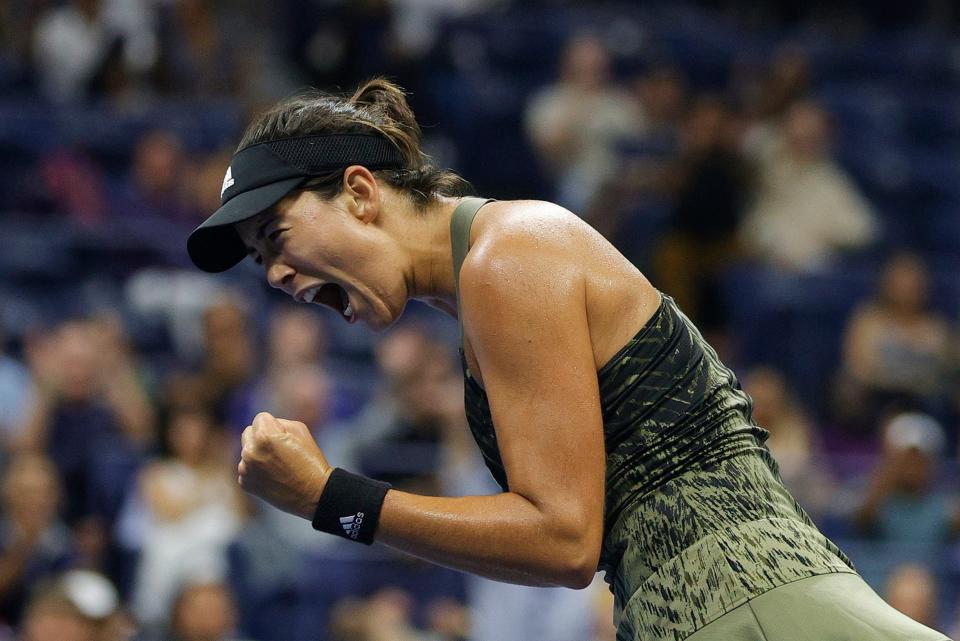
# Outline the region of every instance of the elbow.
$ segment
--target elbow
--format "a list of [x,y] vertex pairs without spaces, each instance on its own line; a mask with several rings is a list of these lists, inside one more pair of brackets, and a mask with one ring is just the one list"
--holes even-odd
[[600,553],[601,541],[601,536],[588,532],[581,532],[575,537],[568,536],[556,549],[563,551],[557,558],[560,567],[556,568],[557,572],[557,585],[577,590],[586,588],[592,583],[597,571]]
[[597,570],[597,565],[595,562],[591,563],[578,563],[572,565],[564,571],[564,575],[560,583],[562,587],[578,590],[584,589],[592,583]]

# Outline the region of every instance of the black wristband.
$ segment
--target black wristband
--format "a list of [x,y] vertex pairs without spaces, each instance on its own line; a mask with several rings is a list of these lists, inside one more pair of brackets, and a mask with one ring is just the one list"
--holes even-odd
[[382,482],[349,472],[340,468],[335,468],[331,474],[321,495],[312,523],[314,529],[343,537],[369,545],[373,543],[381,509],[386,493],[392,486],[388,483]]

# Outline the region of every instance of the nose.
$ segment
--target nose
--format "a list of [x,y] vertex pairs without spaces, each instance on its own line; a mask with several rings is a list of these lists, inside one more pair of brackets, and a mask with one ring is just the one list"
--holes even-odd
[[[291,284],[294,276],[296,272],[293,268],[281,261],[275,260],[269,262],[266,271],[267,281],[272,287],[286,291]],[[288,293],[294,293],[290,290]]]

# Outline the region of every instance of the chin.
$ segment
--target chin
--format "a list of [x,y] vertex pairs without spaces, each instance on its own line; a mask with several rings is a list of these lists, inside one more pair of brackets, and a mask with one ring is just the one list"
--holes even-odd
[[385,307],[384,310],[385,314],[379,315],[372,315],[368,317],[361,316],[359,320],[365,324],[371,330],[378,333],[385,331],[395,324],[402,316],[405,306],[399,312],[395,313],[390,309]]

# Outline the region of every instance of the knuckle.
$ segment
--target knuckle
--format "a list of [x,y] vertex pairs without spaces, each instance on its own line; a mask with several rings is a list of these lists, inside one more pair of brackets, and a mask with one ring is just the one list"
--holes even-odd
[[259,431],[254,433],[252,441],[255,447],[262,448],[268,448],[272,441],[270,434]]

